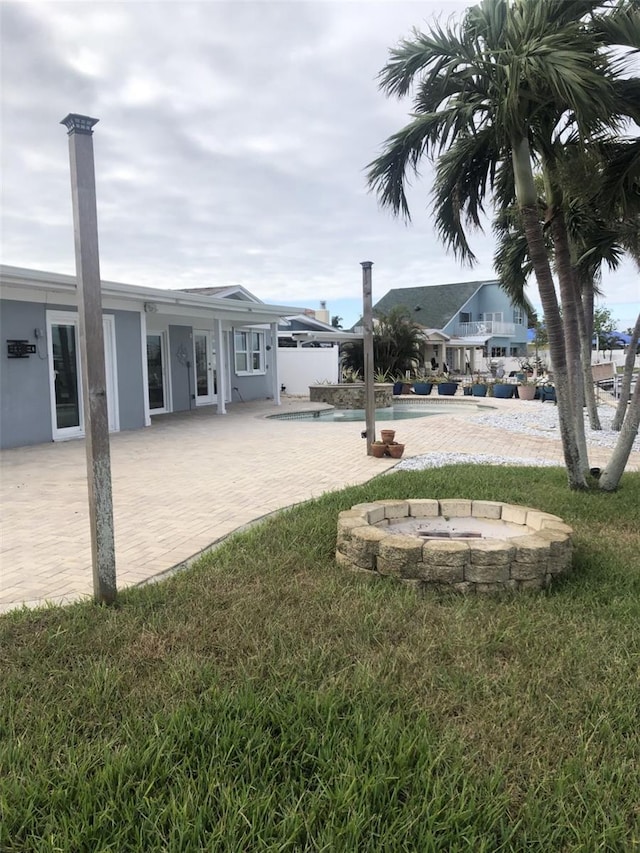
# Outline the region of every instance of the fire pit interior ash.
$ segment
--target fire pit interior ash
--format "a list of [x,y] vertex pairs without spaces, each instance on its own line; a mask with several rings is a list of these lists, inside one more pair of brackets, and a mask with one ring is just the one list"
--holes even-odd
[[341,564],[357,572],[392,576],[420,590],[428,586],[447,587],[464,593],[547,588],[555,576],[567,573],[571,569],[572,549],[572,530],[559,517],[530,508],[491,501],[421,499],[401,501],[380,501],[357,505],[339,515],[336,560]]

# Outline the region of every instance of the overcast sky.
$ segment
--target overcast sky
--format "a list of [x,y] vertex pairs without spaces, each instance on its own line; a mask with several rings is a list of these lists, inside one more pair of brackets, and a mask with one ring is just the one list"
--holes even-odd
[[[242,285],[265,301],[317,308],[321,299],[350,326],[361,311],[361,260],[373,260],[374,301],[391,288],[493,278],[491,232],[472,241],[479,263],[472,269],[463,267],[441,247],[431,225],[429,205],[430,169],[426,166],[411,196],[413,223],[408,226],[380,209],[365,185],[365,166],[378,154],[384,140],[406,122],[410,103],[388,100],[377,90],[376,75],[386,61],[388,49],[415,27],[460,13],[467,2],[367,2],[338,0],[231,2],[100,2],[2,3],[2,261],[8,264],[71,274],[75,273],[67,135],[59,120],[72,111],[99,118],[94,134],[102,278],[159,287]],[[605,301],[622,328],[632,325],[640,306],[639,274],[629,262],[622,270],[605,278]]]

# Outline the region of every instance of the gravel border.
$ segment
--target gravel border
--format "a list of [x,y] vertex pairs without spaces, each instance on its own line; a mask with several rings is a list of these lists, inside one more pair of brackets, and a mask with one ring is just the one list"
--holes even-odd
[[[468,418],[469,422],[519,434],[559,438],[558,416],[557,407],[549,403],[540,403],[520,411],[482,413]],[[454,464],[473,464],[539,467],[557,467],[560,463],[539,457],[516,457],[481,454],[441,452],[404,459],[390,470],[420,470]],[[605,406],[598,409],[603,430],[595,432],[589,428],[587,416],[585,412],[585,427],[588,446],[613,449],[619,437],[619,432],[612,431],[610,427],[615,411],[611,406]],[[640,434],[633,443],[632,452],[640,452]]]

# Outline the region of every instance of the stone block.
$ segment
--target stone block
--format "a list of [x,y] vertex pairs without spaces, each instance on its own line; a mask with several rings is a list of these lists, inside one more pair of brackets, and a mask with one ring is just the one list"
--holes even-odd
[[484,566],[489,565],[502,566],[509,565],[515,555],[515,547],[510,544],[510,540],[473,540],[469,541],[470,559],[471,563],[478,566]]
[[502,521],[519,525],[525,525],[527,514],[531,510],[530,508],[509,504],[504,504],[502,510]]
[[504,584],[499,582],[491,583],[493,582],[487,582],[485,583],[475,583],[475,589],[476,593],[480,594],[484,594],[503,593],[507,590]]
[[385,518],[392,519],[405,518],[409,516],[409,505],[408,501],[396,500],[398,501],[386,501],[384,504]]
[[340,566],[348,569],[352,569],[356,568],[350,559],[345,554],[338,550],[337,550],[335,554],[335,559],[336,563]]
[[466,542],[451,540],[431,540],[422,544],[422,561],[426,564],[431,564],[443,566],[466,566],[469,561],[469,546]]
[[528,510],[526,518],[526,525],[533,531],[538,531],[542,529],[543,523],[544,520],[557,521],[563,521],[559,518],[551,514],[542,511],[534,510]]
[[544,578],[547,573],[548,561],[547,560],[540,562],[515,562],[511,564],[510,575],[511,579],[519,581],[539,579]]
[[551,519],[542,519],[542,530],[551,529],[557,530],[565,533],[569,536],[573,536],[573,529],[567,524],[560,520],[556,520],[552,517]]
[[374,579],[379,577],[375,570],[363,568],[356,565],[344,554],[338,551],[337,551],[335,556],[336,564],[352,573],[366,579]]
[[545,584],[545,576],[540,577],[535,579],[531,579],[523,580],[518,581],[518,590],[539,590],[543,588]]
[[369,524],[375,524],[385,519],[384,505],[372,502],[356,504],[352,509],[362,513],[363,517],[365,517]]
[[439,514],[439,501],[434,499],[413,499],[408,501],[409,505],[409,513],[411,517],[420,518],[426,518],[437,517]]
[[421,563],[419,566],[419,577],[431,583],[444,583],[449,584],[460,583],[464,581],[464,565],[455,566],[441,565],[429,563]]
[[343,513],[339,514],[337,528],[337,534],[338,542],[341,543],[350,541],[353,530],[362,527],[368,526],[366,518],[359,516],[348,516]]
[[514,537],[509,541],[516,549],[515,562],[524,563],[547,563],[550,555],[550,545],[548,541],[534,533],[526,536]]
[[497,584],[502,584],[508,580],[510,576],[510,568],[508,564],[496,565],[492,564],[480,565],[472,563],[466,566],[464,573],[464,579],[465,581],[483,585],[496,583]]
[[350,541],[340,548],[351,560],[355,565],[364,568],[371,569],[375,568],[375,558],[379,551],[380,543],[384,540],[386,536],[385,532],[375,527],[367,526],[353,529]]
[[469,582],[461,582],[452,584],[452,589],[461,594],[466,595],[475,593],[475,585]]
[[409,578],[416,575],[416,566],[422,556],[422,543],[414,537],[407,535],[387,535],[379,544],[378,557],[376,563],[377,570],[382,574],[392,575],[398,577],[402,576]]
[[502,502],[488,501],[472,501],[472,516],[480,518],[494,519],[497,520],[501,519],[502,508],[503,506]]
[[463,499],[447,499],[439,501],[440,507],[440,515],[447,518],[470,517],[472,510],[472,501]]
[[550,548],[550,553],[548,571],[552,574],[560,574],[567,572],[571,569],[573,546],[571,538],[565,533],[559,530],[551,528],[539,530],[536,536],[549,542]]

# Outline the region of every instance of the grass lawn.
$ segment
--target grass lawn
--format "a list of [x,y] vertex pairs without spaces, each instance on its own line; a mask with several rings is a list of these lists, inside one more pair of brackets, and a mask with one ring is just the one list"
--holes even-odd
[[[640,474],[625,474],[618,494],[570,493],[563,470],[453,466],[441,469],[391,474],[300,506],[232,538],[193,568],[160,584],[124,592],[113,609],[87,604],[0,616],[0,850],[81,852],[114,851],[350,851],[640,851]],[[575,528],[575,573],[544,594],[469,599],[435,592],[422,599],[388,579],[369,582],[338,569],[333,561],[337,512],[363,500],[410,497],[496,499],[538,507],[561,516]]]

